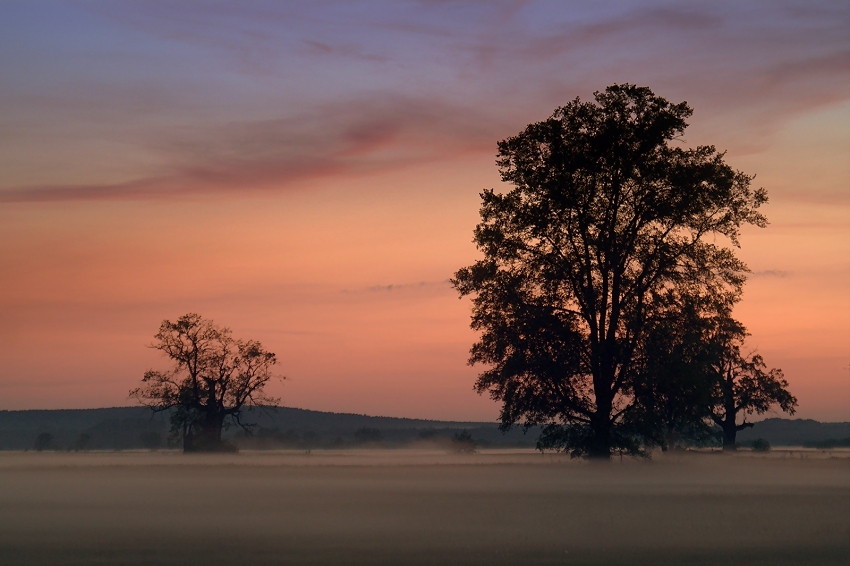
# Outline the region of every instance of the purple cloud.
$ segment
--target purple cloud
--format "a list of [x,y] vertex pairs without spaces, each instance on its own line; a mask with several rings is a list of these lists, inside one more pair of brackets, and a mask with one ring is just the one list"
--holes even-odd
[[[63,13],[43,34],[15,32],[28,17],[34,31],[47,24],[43,14],[21,7],[0,26],[0,50],[25,56],[0,59],[0,71],[17,79],[0,85],[0,132],[15,132],[15,153],[0,154],[0,170],[18,172],[0,180],[0,202],[127,198],[161,198],[199,193],[283,190],[306,178],[367,174],[445,159],[466,152],[493,153],[496,141],[551,113],[554,107],[615,82],[646,84],[673,101],[688,100],[695,109],[694,131],[737,153],[762,150],[775,129],[799,114],[850,100],[850,38],[846,35],[847,9],[833,2],[717,3],[685,6],[667,2],[592,5],[510,2],[433,2],[294,4],[267,2],[213,3],[112,2],[57,5]],[[157,157],[145,170],[113,175],[119,182],[65,182],[58,174],[45,183],[36,172],[66,170],[80,161],[80,148],[72,158],[51,150],[55,140],[65,138],[81,148],[113,139],[126,146],[126,161],[139,153]],[[109,166],[120,170],[122,156],[117,150]],[[91,166],[95,172],[99,157],[92,148]]]

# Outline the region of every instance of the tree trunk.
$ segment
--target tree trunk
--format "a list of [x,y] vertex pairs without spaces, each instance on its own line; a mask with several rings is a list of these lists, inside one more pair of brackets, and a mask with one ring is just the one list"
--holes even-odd
[[736,439],[737,428],[734,419],[730,421],[727,416],[727,420],[724,421],[722,425],[723,433],[723,452],[733,452],[737,450]]
[[612,401],[605,399],[601,400],[597,397],[597,410],[591,418],[590,422],[591,436],[588,443],[587,450],[589,458],[600,460],[610,460],[612,453],[612,424],[610,418]]
[[195,427],[190,426],[187,432],[184,436],[184,452],[216,452],[226,450],[227,446],[222,441],[223,418],[216,413],[211,412],[206,414],[203,420]]
[[612,433],[611,413],[613,405],[613,394],[610,389],[613,382],[613,369],[609,360],[602,356],[606,363],[600,364],[594,377],[594,391],[596,406],[596,410],[590,418],[590,437],[586,446],[588,458],[602,460],[610,460],[612,455]]
[[736,441],[736,434],[738,429],[736,425],[737,409],[735,403],[734,389],[735,385],[734,380],[734,373],[731,365],[727,368],[724,391],[724,413],[721,425],[723,432],[723,452],[733,452],[737,450]]
[[184,422],[182,426],[183,448],[183,452],[190,452],[195,451],[195,439],[192,427],[188,425]]

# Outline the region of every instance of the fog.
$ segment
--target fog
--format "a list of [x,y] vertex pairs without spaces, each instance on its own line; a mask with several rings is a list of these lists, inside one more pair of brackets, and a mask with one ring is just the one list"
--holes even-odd
[[763,456],[745,452],[735,456],[712,453],[657,454],[652,460],[617,459],[605,464],[574,460],[562,455],[520,450],[494,450],[465,455],[432,450],[350,450],[342,451],[269,451],[222,455],[186,455],[176,452],[0,453],[0,563],[5,564],[235,564],[677,564],[850,564],[850,451],[774,451]]

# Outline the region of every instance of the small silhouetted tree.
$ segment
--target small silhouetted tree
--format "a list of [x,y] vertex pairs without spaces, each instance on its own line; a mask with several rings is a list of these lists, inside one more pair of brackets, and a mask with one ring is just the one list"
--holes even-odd
[[788,390],[788,383],[780,369],[768,369],[762,355],[744,352],[744,343],[748,333],[741,323],[731,318],[724,319],[718,328],[714,339],[719,352],[713,364],[714,374],[713,401],[711,418],[722,430],[724,451],[736,451],[736,433],[755,424],[747,421],[747,416],[754,414],[762,414],[774,407],[793,415],[798,401]]
[[502,403],[500,418],[504,430],[516,423],[544,426],[539,446],[568,449],[572,454],[609,459],[613,450],[640,453],[641,434],[629,425],[627,417],[635,405],[634,379],[651,321],[664,307],[668,293],[694,292],[705,296],[739,291],[747,268],[724,242],[737,246],[741,225],[765,226],[766,220],[757,210],[768,199],[763,189],[751,190],[752,177],[731,168],[713,146],[685,149],[678,143],[692,110],[685,102],[673,104],[644,87],[615,85],[595,94],[593,102],[572,101],[545,120],[498,144],[498,163],[503,181],[513,186],[504,194],[485,189],[474,241],[485,258],[458,271],[451,282],[462,296],[472,296],[472,328],[482,333],[471,349],[470,363],[490,366],[479,375],[475,388]]
[[151,347],[165,353],[175,364],[170,371],[148,370],[142,380],[142,386],[131,391],[129,395],[155,411],[171,410],[172,433],[182,439],[184,451],[216,451],[232,449],[222,441],[222,429],[233,422],[249,431],[252,426],[239,419],[245,407],[277,404],[279,400],[265,395],[264,388],[273,377],[272,368],[277,362],[275,355],[265,350],[259,342],[233,339],[230,329],[221,327],[197,314],[189,313],[172,322],[164,320]]
[[470,432],[465,429],[455,434],[452,437],[449,448],[451,452],[470,454],[475,453],[477,444],[473,438]]

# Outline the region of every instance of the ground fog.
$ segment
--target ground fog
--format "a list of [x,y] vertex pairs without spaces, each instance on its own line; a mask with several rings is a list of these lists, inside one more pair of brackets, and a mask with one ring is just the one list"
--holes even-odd
[[464,455],[425,450],[249,452],[227,455],[184,455],[176,452],[0,453],[0,564],[642,564],[850,564],[850,452],[776,451],[763,456],[709,454],[659,455],[650,461],[628,460],[599,464],[570,460],[567,456],[526,451],[486,451]]

